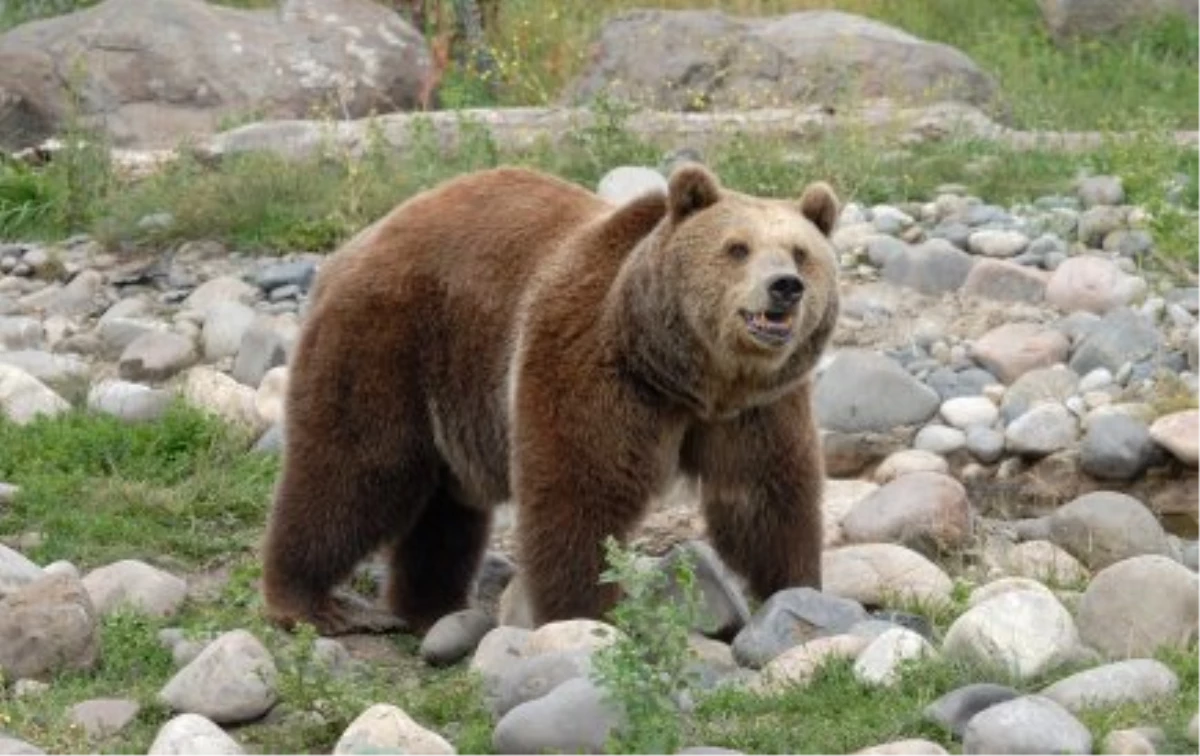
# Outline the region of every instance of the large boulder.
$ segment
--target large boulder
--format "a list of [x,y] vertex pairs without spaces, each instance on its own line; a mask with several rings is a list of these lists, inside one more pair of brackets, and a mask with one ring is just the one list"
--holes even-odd
[[1103,36],[1134,24],[1155,20],[1164,16],[1173,14],[1185,16],[1195,23],[1198,17],[1198,0],[1038,0],[1044,20],[1052,34],[1057,38],[1081,36]]
[[991,101],[997,91],[994,81],[963,53],[946,45],[928,42],[882,23],[846,13],[830,11],[799,12],[771,18],[737,18],[715,11],[678,11],[644,10],[630,12],[612,19],[601,30],[592,63],[568,90],[568,97],[577,101],[606,95],[663,110],[730,110],[828,102],[847,94],[866,98],[891,97],[901,100],[955,100],[983,106]]
[[91,8],[67,15],[21,25],[0,36],[0,148],[14,149],[34,144],[61,131],[68,114],[71,87],[77,90],[84,122],[104,129],[117,146],[172,147],[184,136],[214,133],[222,120],[253,115],[264,118],[310,118],[315,110],[336,105],[338,114],[353,117],[414,107],[432,64],[422,36],[391,10],[370,0],[284,0],[277,10],[240,10],[221,7],[198,0],[107,0]]

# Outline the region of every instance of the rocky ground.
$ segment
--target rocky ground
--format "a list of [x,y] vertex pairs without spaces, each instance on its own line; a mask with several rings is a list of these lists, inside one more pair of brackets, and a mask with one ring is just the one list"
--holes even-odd
[[[1120,177],[1084,178],[1071,195],[1044,197],[1027,206],[999,207],[949,185],[923,203],[845,207],[835,238],[843,269],[843,315],[833,348],[819,369],[816,398],[829,472],[824,591],[785,590],[755,609],[703,542],[692,489],[682,485],[663,498],[638,539],[652,557],[683,548],[695,555],[707,613],[693,644],[703,687],[739,686],[767,695],[810,684],[825,663],[848,659],[861,686],[887,690],[911,666],[949,660],[992,671],[932,703],[923,716],[968,753],[1060,752],[1153,753],[1186,737],[1165,720],[1097,733],[1080,723],[1086,709],[1184,697],[1178,673],[1155,657],[1164,648],[1194,649],[1197,626],[1197,291],[1193,282],[1144,269],[1155,245],[1143,209],[1125,204]],[[288,363],[320,256],[246,257],[201,239],[139,259],[117,258],[83,236],[58,245],[0,244],[0,411],[19,425],[81,405],[132,423],[154,422],[178,396],[256,434],[258,453],[278,452]],[[418,653],[431,665],[467,663],[482,675],[497,753],[598,750],[623,719],[588,678],[591,654],[618,633],[598,623],[560,623],[533,631],[521,628],[518,599],[497,599],[512,573],[507,508],[479,587],[479,607],[443,620],[426,636]],[[39,567],[21,555],[21,539],[0,547],[0,667],[12,697],[37,695],[57,671],[95,666],[97,620],[122,606],[169,618],[188,600],[190,575],[175,575],[141,561],[124,560],[81,574],[69,561]],[[179,667],[157,700],[176,715],[159,732],[150,753],[241,753],[236,725],[268,716],[279,699],[275,652],[245,629],[198,640],[167,630],[160,635]],[[341,735],[335,752],[454,752],[454,746],[395,706],[382,702],[365,710]],[[117,697],[77,703],[70,718],[88,731],[117,732],[137,715],[139,703]],[[352,675],[369,645],[321,639],[314,656],[328,669]],[[616,199],[664,181],[657,172],[630,166],[606,176],[599,190]],[[939,743],[905,739],[865,753],[945,753]],[[37,753],[36,745],[0,733],[0,753]],[[20,490],[0,481],[0,516]],[[1037,691],[1019,690],[1016,681],[1053,679]],[[169,226],[170,216],[148,216],[143,224]],[[1185,736],[1197,743],[1194,717]]]

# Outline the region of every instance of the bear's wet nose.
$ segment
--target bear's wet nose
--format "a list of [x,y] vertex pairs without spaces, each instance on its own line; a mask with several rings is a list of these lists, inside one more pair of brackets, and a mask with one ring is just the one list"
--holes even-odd
[[767,289],[771,302],[772,307],[781,309],[792,307],[801,297],[804,290],[804,284],[798,276],[791,274],[783,274],[772,277],[767,283]]

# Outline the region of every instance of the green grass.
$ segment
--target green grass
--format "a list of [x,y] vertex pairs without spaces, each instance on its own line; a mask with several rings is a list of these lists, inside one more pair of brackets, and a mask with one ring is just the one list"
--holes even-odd
[[[22,486],[16,501],[0,514],[0,533],[44,532],[46,541],[28,554],[39,562],[68,558],[86,570],[119,558],[138,557],[192,577],[221,565],[229,577],[215,595],[191,599],[170,621],[117,613],[102,620],[100,660],[94,670],[58,674],[44,694],[18,699],[0,695],[0,729],[53,752],[144,753],[170,713],[155,698],[174,670],[170,655],[156,640],[159,630],[172,625],[195,637],[241,628],[251,631],[272,651],[280,671],[280,704],[266,719],[230,731],[252,753],[328,753],[347,725],[372,703],[393,703],[467,753],[490,752],[492,720],[484,707],[478,682],[462,665],[433,671],[416,660],[417,639],[401,635],[379,640],[386,653],[349,679],[335,679],[310,665],[311,634],[279,632],[263,620],[255,544],[261,532],[278,459],[245,453],[247,439],[204,415],[179,406],[160,421],[127,427],[80,410],[22,427],[0,422],[0,479]],[[731,689],[697,697],[697,709],[685,724],[686,743],[735,747],[748,752],[839,753],[899,738],[925,737],[956,751],[961,746],[919,718],[925,705],[958,686],[987,679],[979,670],[937,660],[910,667],[892,690],[871,689],[855,682],[849,662],[832,663],[808,686],[766,698]],[[1147,725],[1163,727],[1167,736],[1166,752],[1187,752],[1186,724],[1197,709],[1197,648],[1158,654],[1180,677],[1180,694],[1168,700],[1085,712],[1081,717],[1099,743],[1112,729]],[[127,731],[95,743],[68,722],[72,705],[96,697],[131,697],[143,707]],[[958,586],[951,605],[929,614],[939,636],[965,607],[968,585]],[[1071,670],[1015,685],[1034,692]]]

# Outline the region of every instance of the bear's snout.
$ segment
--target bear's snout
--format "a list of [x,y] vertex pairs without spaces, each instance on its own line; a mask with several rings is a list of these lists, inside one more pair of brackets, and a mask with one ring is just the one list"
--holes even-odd
[[773,276],[767,280],[766,285],[769,301],[768,313],[785,313],[793,308],[802,297],[805,287],[803,281],[796,275],[788,273]]

